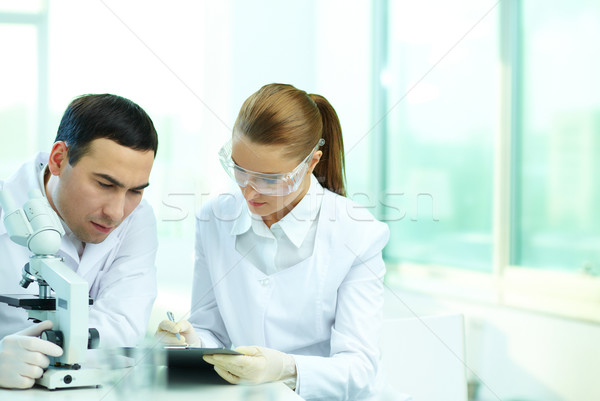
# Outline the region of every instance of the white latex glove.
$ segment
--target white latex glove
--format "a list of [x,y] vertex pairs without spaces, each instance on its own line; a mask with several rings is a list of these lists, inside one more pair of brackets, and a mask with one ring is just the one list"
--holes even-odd
[[43,370],[49,366],[49,359],[47,355],[54,357],[62,356],[63,352],[62,348],[48,341],[43,340],[37,337],[44,331],[52,328],[52,321],[45,321],[15,334],[7,336],[0,341],[0,387],[11,388],[28,388],[32,387],[36,379],[43,375]]
[[[188,345],[194,347],[202,347],[203,345],[202,341],[198,336],[193,327],[187,320],[182,320],[178,322],[174,322],[167,320],[163,320],[159,325],[155,334],[155,338],[165,344],[172,345]],[[180,334],[180,339],[177,339],[176,334]]]
[[291,388],[295,388],[297,374],[295,361],[292,356],[273,349],[256,346],[239,346],[235,350],[245,355],[234,355],[224,354],[204,355],[203,359],[207,362],[214,365],[215,371],[223,378],[227,381],[234,384],[243,383],[258,384],[267,382],[282,381]]

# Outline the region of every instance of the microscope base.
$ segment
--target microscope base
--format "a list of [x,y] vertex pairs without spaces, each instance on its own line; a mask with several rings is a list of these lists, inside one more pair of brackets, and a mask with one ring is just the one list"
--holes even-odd
[[56,367],[51,366],[43,375],[42,377],[36,380],[36,384],[46,387],[51,390],[62,388],[87,387],[93,386],[94,387],[101,385],[102,374],[100,369],[88,369],[84,368],[76,370],[72,369]]

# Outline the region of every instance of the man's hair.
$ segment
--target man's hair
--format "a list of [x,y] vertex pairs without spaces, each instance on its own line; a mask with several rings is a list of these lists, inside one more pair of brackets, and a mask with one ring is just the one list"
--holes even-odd
[[158,137],[152,121],[148,115],[140,106],[126,98],[110,94],[91,94],[80,96],[71,102],[64,113],[60,123],[55,141],[63,141],[68,145],[69,164],[74,165],[89,149],[90,142],[99,138],[105,138],[132,149],[142,151],[152,150],[156,156],[158,144]]

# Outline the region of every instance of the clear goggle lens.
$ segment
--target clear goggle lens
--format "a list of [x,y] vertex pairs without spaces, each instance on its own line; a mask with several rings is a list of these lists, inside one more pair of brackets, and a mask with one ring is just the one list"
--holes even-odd
[[320,139],[318,143],[308,156],[291,172],[279,174],[266,174],[247,170],[235,164],[231,158],[232,148],[232,141],[230,140],[220,149],[219,154],[220,161],[227,174],[241,187],[245,187],[249,185],[261,194],[269,196],[285,196],[297,190],[301,182],[307,171],[309,163],[313,154],[318,148],[324,144],[324,139]]

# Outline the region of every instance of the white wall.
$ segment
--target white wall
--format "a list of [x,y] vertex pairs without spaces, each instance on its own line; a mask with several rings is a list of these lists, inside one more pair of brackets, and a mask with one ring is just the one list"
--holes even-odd
[[384,315],[388,317],[413,316],[413,312],[420,316],[443,313],[464,313],[466,318],[466,337],[468,376],[472,379],[476,374],[482,382],[479,388],[479,401],[590,401],[600,399],[600,388],[597,384],[597,379],[600,375],[600,325],[480,303],[471,303],[449,298],[445,298],[405,291],[392,287],[386,289],[386,303]]

